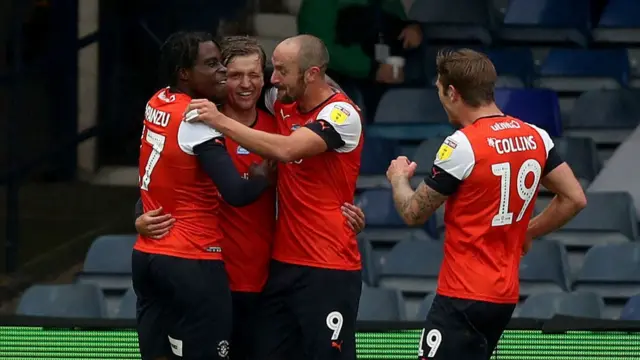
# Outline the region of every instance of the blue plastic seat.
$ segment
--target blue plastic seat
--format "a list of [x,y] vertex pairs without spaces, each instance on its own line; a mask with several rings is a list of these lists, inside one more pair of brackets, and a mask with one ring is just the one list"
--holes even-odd
[[399,321],[406,320],[404,302],[401,294],[398,290],[379,288],[373,288],[363,285],[360,300],[357,319],[360,321]]
[[88,251],[82,271],[76,276],[76,281],[80,283],[90,283],[98,286],[105,291],[109,291],[113,290],[122,293],[131,286],[131,255],[134,244],[136,240],[136,235],[105,235],[97,238],[92,244]]
[[421,141],[429,138],[436,137],[449,136],[454,130],[450,124],[395,124],[387,123],[389,124],[374,124],[367,126],[366,130],[369,135],[382,138],[399,140],[404,141]]
[[633,296],[627,301],[622,310],[620,316],[620,320],[627,320],[636,321],[640,320],[640,294],[638,294]]
[[559,242],[544,240],[535,240],[531,249],[523,258],[520,265],[519,278],[520,276],[520,296],[525,297],[536,293],[555,292],[569,291],[569,266],[566,252],[563,246]]
[[445,138],[432,138],[422,141],[411,158],[410,156],[410,160],[416,162],[418,166],[417,165],[416,174],[428,174],[430,173],[437,153],[441,145]]
[[[632,197],[627,192],[586,192],[588,205],[568,223],[564,225],[561,229],[546,236],[547,239],[556,240],[569,247],[586,249],[594,245],[605,244],[618,244],[636,240],[638,236],[638,227],[635,208]],[[541,211],[545,205],[536,203],[536,210]]]
[[376,286],[377,282],[378,264],[375,257],[372,246],[370,241],[362,237],[358,237],[358,245],[361,257],[362,267],[362,278],[364,283],[370,286]]
[[497,87],[525,87],[529,86],[535,73],[533,57],[531,50],[527,48],[495,48],[484,51],[493,63],[499,76]]
[[113,318],[122,319],[136,319],[136,307],[137,297],[133,289],[134,288],[129,288],[121,299],[119,304],[117,310],[113,316]]
[[596,292],[606,299],[626,299],[636,294],[640,285],[640,243],[634,242],[623,244],[597,245],[591,248],[587,253],[585,257],[583,266],[574,285],[575,290]]
[[446,1],[432,0],[421,0],[419,1],[414,1],[408,13],[408,17],[412,20],[422,23],[424,35],[427,39],[440,40],[457,40],[476,41],[488,44],[492,41],[490,29],[493,27],[495,11],[488,2],[471,0],[450,0]]
[[640,2],[633,0],[609,0],[600,18],[597,29],[594,29],[593,33],[594,41],[606,43],[636,43],[640,41]]
[[616,49],[552,49],[541,66],[536,86],[564,92],[580,92],[599,89],[615,89],[628,85],[631,70],[626,49],[618,48]]
[[422,89],[408,88],[401,88],[399,89],[390,89],[383,95],[377,109],[374,123],[379,124],[387,123],[400,124],[430,123],[439,124],[448,124],[448,118],[440,102],[436,88],[426,88]]
[[422,321],[426,320],[426,318],[436,295],[435,293],[430,293],[425,297],[418,310],[415,320],[418,321]]
[[586,292],[584,293],[577,292],[575,293],[545,293],[533,295],[526,299],[520,310],[519,317],[526,318],[545,319],[549,319],[556,315],[563,315],[579,317],[597,318],[601,318],[604,311],[604,301],[595,293]]
[[398,156],[398,142],[394,140],[367,136],[364,141],[363,150],[362,149],[360,175],[383,175],[385,174],[390,162]]
[[496,89],[495,94],[495,100],[497,105],[504,113],[522,120],[537,126],[545,130],[552,136],[561,136],[562,132],[562,126],[558,98],[555,92],[549,90],[539,89]]
[[380,269],[379,285],[394,288],[409,292],[422,292],[426,293],[435,290],[440,267],[443,257],[443,246],[442,242],[413,240],[406,240],[399,243],[390,251]]
[[88,284],[66,284],[64,285],[35,285],[27,289],[21,298],[16,311],[18,315],[49,317],[74,318],[102,318],[106,316],[106,308],[104,302],[103,296],[99,288]]
[[558,153],[570,166],[576,176],[584,186],[593,180],[601,169],[601,164],[599,159],[595,142],[590,138],[584,137],[580,138],[574,137],[554,138],[555,149]]
[[590,27],[590,17],[589,2],[581,0],[511,0],[506,12],[500,34],[501,39],[508,41],[556,43],[575,43],[583,46],[587,44],[587,34]]

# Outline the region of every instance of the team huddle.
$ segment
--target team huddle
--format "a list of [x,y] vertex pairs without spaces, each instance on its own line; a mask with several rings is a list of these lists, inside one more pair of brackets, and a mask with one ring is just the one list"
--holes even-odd
[[[161,68],[167,85],[148,101],[141,140],[139,171],[141,197],[136,210],[136,228],[139,234],[132,256],[133,285],[137,296],[137,328],[142,359],[356,359],[355,331],[361,287],[361,263],[356,236],[364,227],[364,214],[353,203],[364,139],[360,108],[326,75],[330,55],[320,39],[305,34],[284,40],[274,49],[272,87],[264,87],[266,56],[256,40],[248,37],[229,37],[220,45],[207,34],[182,32],[172,35],[162,47]],[[559,228],[585,205],[584,194],[568,166],[559,158],[546,131],[501,113],[492,100],[496,71],[485,56],[467,49],[439,55],[437,88],[452,124],[460,128],[441,145],[432,172],[415,191],[408,185],[417,165],[402,156],[392,162],[387,173],[398,211],[408,224],[422,224],[446,201],[445,255],[436,298],[428,315],[418,353],[420,359],[489,359],[511,315],[518,297],[518,269],[521,254],[530,248],[531,240]],[[547,209],[530,221],[539,183],[558,194]],[[517,146],[518,139],[526,139],[526,146]]]

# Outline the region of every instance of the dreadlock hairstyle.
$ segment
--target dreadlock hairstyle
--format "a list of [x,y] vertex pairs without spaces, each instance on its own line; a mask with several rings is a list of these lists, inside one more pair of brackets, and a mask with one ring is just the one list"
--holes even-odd
[[197,60],[199,49],[199,45],[204,42],[213,41],[219,49],[220,47],[219,43],[215,40],[211,34],[200,32],[184,32],[182,31],[171,34],[161,47],[160,70],[160,79],[164,85],[176,86],[178,81],[178,74],[181,69],[189,69],[193,67]]

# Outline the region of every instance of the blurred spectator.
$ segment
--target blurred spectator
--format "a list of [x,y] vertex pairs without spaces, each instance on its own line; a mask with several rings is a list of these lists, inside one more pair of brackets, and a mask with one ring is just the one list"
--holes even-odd
[[311,34],[323,39],[332,57],[329,66],[329,75],[339,83],[354,85],[360,88],[364,97],[364,104],[368,111],[368,118],[372,119],[375,108],[382,94],[388,86],[404,83],[404,75],[402,71],[394,73],[393,67],[383,62],[390,56],[404,56],[407,52],[420,46],[423,38],[420,26],[407,20],[405,10],[400,0],[303,0],[298,16],[298,29],[301,34]]

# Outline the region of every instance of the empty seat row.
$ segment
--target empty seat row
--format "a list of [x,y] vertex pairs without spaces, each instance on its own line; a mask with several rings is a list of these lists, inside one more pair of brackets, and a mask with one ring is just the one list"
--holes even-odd
[[415,0],[409,11],[409,17],[424,24],[426,37],[437,40],[474,40],[490,44],[495,38],[505,41],[576,43],[583,46],[588,44],[591,32],[595,40],[605,42],[639,42],[640,36],[636,33],[629,33],[629,29],[640,28],[640,8],[635,0],[610,0],[592,32],[590,2],[579,0],[511,0],[505,10],[504,14],[500,14],[489,1],[473,0]]

